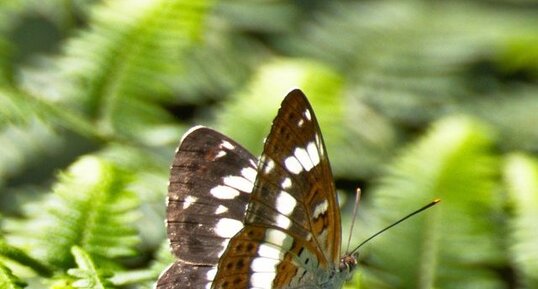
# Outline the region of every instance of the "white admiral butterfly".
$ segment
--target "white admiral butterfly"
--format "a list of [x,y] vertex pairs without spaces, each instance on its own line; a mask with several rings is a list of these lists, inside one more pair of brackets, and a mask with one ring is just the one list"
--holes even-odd
[[293,90],[284,99],[267,138],[259,161],[244,148],[229,138],[211,129],[199,126],[193,128],[185,134],[177,150],[171,169],[166,222],[171,247],[177,261],[164,271],[156,285],[156,289],[198,288],[202,289],[277,288],[340,288],[351,275],[357,263],[356,254],[347,254],[341,257],[341,230],[340,213],[332,173],[320,129],[312,108],[301,90]]

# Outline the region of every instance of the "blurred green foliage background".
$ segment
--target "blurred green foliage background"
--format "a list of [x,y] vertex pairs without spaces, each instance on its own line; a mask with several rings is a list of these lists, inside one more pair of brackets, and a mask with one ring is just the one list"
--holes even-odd
[[347,240],[353,191],[360,186],[363,194],[353,245],[412,210],[438,197],[443,203],[372,241],[361,249],[360,267],[347,288],[538,288],[538,12],[538,2],[531,0],[436,1],[205,0],[68,1],[2,0],[0,10],[0,288],[150,288],[160,272],[173,260],[168,250],[163,223],[169,163],[182,133],[194,124],[203,124],[221,130],[258,155],[282,97],[293,87],[300,87],[309,97],[319,119],[341,197],[344,236]]

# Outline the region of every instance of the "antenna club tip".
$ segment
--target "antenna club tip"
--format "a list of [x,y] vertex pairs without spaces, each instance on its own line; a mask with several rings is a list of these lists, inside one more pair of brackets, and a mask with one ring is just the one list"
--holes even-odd
[[[360,247],[366,243],[380,234],[409,218],[419,213],[424,211],[429,208],[439,203],[441,200],[439,197],[428,204],[417,210],[400,219],[392,224],[379,231],[368,238],[361,243],[354,249],[349,253],[350,255],[355,253]],[[346,250],[346,252],[350,252],[348,251]]]

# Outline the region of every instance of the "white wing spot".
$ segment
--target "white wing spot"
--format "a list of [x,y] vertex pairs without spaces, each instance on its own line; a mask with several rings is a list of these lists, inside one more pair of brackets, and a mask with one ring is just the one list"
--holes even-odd
[[311,119],[311,114],[309,110],[307,108],[304,112],[304,115],[308,121],[311,121],[312,117]]
[[297,122],[298,127],[302,127],[304,124],[304,120],[301,118],[298,122],[298,124]]
[[260,244],[258,248],[258,255],[262,257],[270,258],[275,259],[280,259],[285,254],[282,252],[274,246],[273,246],[269,244]]
[[283,232],[279,230],[273,229],[267,229],[265,235],[265,241],[268,243],[274,244],[275,245],[281,247],[283,251],[286,251],[290,249],[293,241],[290,237]]
[[276,259],[271,259],[262,257],[258,257],[253,259],[250,267],[253,272],[266,272],[264,273],[271,272],[275,272],[276,267],[280,262],[280,260]]
[[219,236],[225,238],[230,238],[232,237],[243,228],[243,226],[242,222],[234,219],[227,218],[223,218],[219,220],[214,229],[215,233]]
[[183,205],[183,209],[187,209],[189,207],[199,199],[196,197],[191,196],[187,196],[184,200]]
[[316,132],[315,136],[315,140],[316,144],[317,147],[321,147],[321,141],[318,134]]
[[282,182],[281,185],[283,189],[287,189],[291,188],[292,184],[291,179],[289,177],[285,178]]
[[214,280],[215,277],[217,272],[217,268],[215,267],[211,269],[206,273],[206,276],[207,280]]
[[322,147],[322,142],[320,137],[316,132],[315,137],[315,143],[317,148],[321,148],[319,150],[319,154],[322,158],[324,155],[324,151]]
[[228,176],[223,179],[224,184],[228,186],[232,187],[240,191],[247,192],[251,192],[253,188],[253,183],[246,179],[242,177],[238,176]]
[[254,183],[256,176],[257,173],[255,169],[250,167],[246,167],[248,168],[243,168],[241,171],[241,175],[246,179],[253,183]]
[[288,216],[292,213],[295,208],[297,204],[295,198],[288,193],[284,191],[281,191],[276,200],[276,207],[279,212],[283,214]]
[[307,146],[307,151],[310,159],[313,165],[313,166],[317,166],[320,162],[320,158],[319,156],[317,147],[315,143],[314,142],[310,142]]
[[210,190],[211,195],[219,199],[232,199],[238,196],[239,196],[240,192],[236,189],[227,186],[219,185]]
[[219,205],[216,210],[215,213],[215,214],[219,215],[217,214],[221,214],[224,213],[228,211],[228,208],[222,205]]
[[[265,162],[264,174],[268,174],[273,170],[275,166],[275,162],[271,159],[267,159]],[[265,158],[264,159],[265,161]]]
[[305,171],[310,171],[313,167],[312,161],[310,159],[309,155],[305,149],[303,148],[296,148],[294,152],[294,154],[296,158],[301,164]]
[[250,284],[252,288],[261,289],[272,289],[272,284],[276,276],[276,272],[254,272],[250,277]]
[[327,211],[328,207],[328,202],[329,201],[325,200],[323,202],[315,206],[313,214],[314,219],[318,218],[321,214],[323,214]]
[[217,159],[222,157],[226,155],[227,153],[226,151],[222,150],[218,152],[214,159]]
[[284,162],[286,167],[291,173],[295,174],[299,174],[302,170],[303,168],[300,163],[295,156],[289,156]]
[[289,229],[291,225],[291,221],[288,217],[284,216],[286,215],[278,214],[275,221],[276,221],[277,226],[284,229]]
[[250,159],[249,162],[252,167],[255,168],[257,167],[257,165],[255,161],[256,160]]
[[229,142],[225,140],[223,140],[221,144],[221,147],[223,147],[229,150],[231,150],[235,149],[235,146],[233,145]]

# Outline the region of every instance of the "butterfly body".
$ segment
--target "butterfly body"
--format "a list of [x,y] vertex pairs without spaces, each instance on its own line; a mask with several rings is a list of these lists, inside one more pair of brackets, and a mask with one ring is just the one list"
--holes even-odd
[[299,90],[293,90],[284,99],[264,145],[263,153],[258,160],[236,142],[213,130],[203,127],[195,127],[184,135],[172,164],[168,197],[167,216],[168,237],[177,261],[161,275],[156,289],[197,288],[220,289],[261,288],[306,288],[329,289],[340,288],[351,275],[356,265],[356,256],[348,255],[342,257],[340,252],[341,234],[340,214],[333,178],[319,126],[313,111],[304,94]]

